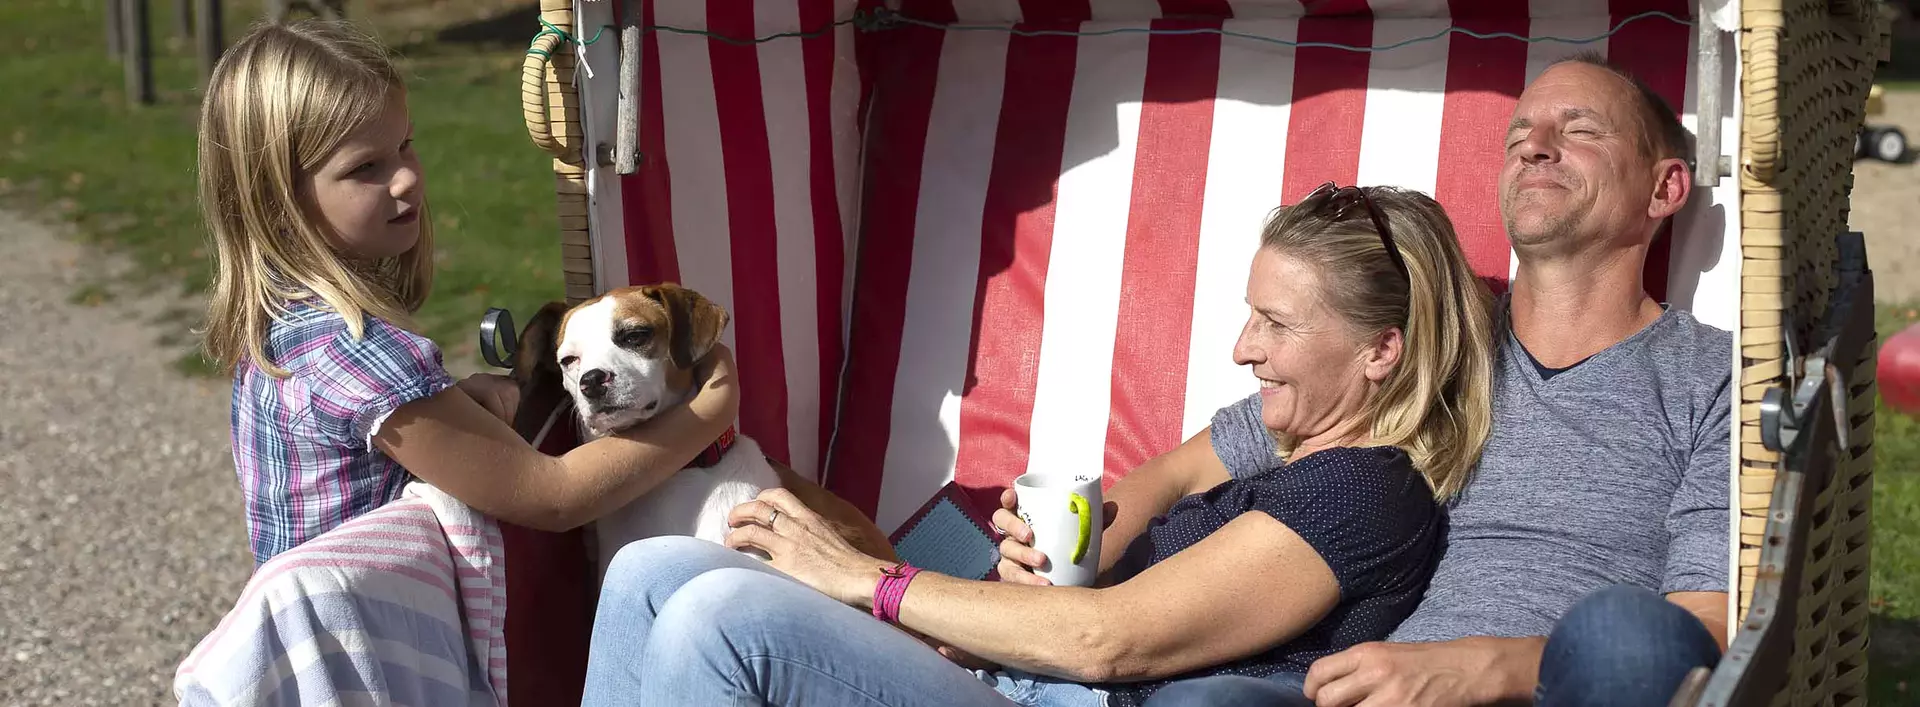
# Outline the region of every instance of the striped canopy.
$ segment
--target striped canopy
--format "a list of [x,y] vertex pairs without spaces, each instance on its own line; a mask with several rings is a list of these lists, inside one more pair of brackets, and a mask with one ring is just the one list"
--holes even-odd
[[[636,0],[630,4],[581,2],[580,26],[630,21],[667,27],[643,34],[636,108],[640,170],[623,176],[603,166],[590,175],[596,289],[662,281],[683,282],[730,309],[743,389],[741,431],[893,529],[946,483],[956,481],[988,507],[1013,477],[1031,469],[1103,469],[1109,481],[1200,430],[1216,409],[1256,389],[1229,354],[1246,312],[1243,295],[1261,224],[1273,209],[1324,183],[1407,186],[1433,195],[1450,213],[1474,269],[1503,288],[1514,267],[1494,195],[1505,127],[1521,88],[1550,62],[1578,51],[1597,51],[1641,76],[1695,127],[1689,4],[1664,0],[898,0],[887,5],[849,0]],[[1699,191],[1656,247],[1646,278],[1653,294],[1729,331],[1738,322],[1737,184],[1725,181]],[[579,78],[588,140],[613,143],[616,65],[588,46]],[[1735,152],[1738,101],[1730,65],[1722,84],[1725,153]],[[882,28],[845,20],[877,8],[899,13]],[[801,32],[751,45],[698,34],[740,39]]]

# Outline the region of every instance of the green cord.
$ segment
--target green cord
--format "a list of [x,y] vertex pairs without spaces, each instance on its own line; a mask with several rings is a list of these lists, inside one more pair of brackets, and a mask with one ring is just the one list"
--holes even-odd
[[873,29],[879,26],[866,24],[860,15],[832,23],[821,29],[808,32],[785,32],[744,40],[704,30],[697,30],[661,25],[649,25],[641,27],[643,32],[662,31],[686,35],[700,36],[738,46],[750,46],[784,38],[812,38],[822,36],[841,26],[852,24],[860,25],[859,29]]
[[[938,23],[912,18],[883,8],[856,12],[853,16],[832,23],[820,29],[806,32],[786,32],[747,39],[740,39],[709,31],[661,25],[647,25],[640,28],[643,32],[665,32],[703,37],[738,46],[750,46],[784,38],[813,38],[827,34],[841,26],[852,24],[859,30],[868,32],[888,30],[903,26],[917,26],[949,31],[1001,31],[1017,36],[1066,36],[1085,37],[1129,33],[1154,34],[1214,34],[1299,48],[1326,48],[1360,52],[1379,52],[1459,34],[1481,39],[1514,39],[1529,43],[1553,42],[1579,45],[1600,41],[1620,32],[1626,25],[1645,19],[1660,18],[1685,26],[1692,26],[1692,21],[1665,12],[1650,11],[1623,18],[1602,34],[1584,38],[1573,38],[1549,36],[1528,37],[1506,32],[1481,33],[1454,26],[1432,34],[1382,46],[1357,46],[1320,42],[1299,42],[1236,32],[1218,28],[1164,29],[1127,27],[1087,32],[1064,30],[1023,30],[1008,26],[970,25]],[[598,41],[607,26],[600,27],[592,38],[580,43],[571,34],[541,19],[544,28],[534,36],[534,41],[549,34],[558,35],[565,41],[588,45]],[[552,59],[546,52],[531,48],[528,52]]]
[[[543,19],[538,19],[539,23],[544,27],[543,31],[535,36],[535,40],[546,34],[555,34],[561,36],[564,41],[577,42],[575,38],[567,32]],[[583,46],[590,45],[598,41],[607,26],[603,25],[598,29],[593,37],[583,42],[578,42]]]
[[[532,41],[537,42],[541,37],[551,35],[558,36],[565,42],[577,43],[583,46],[588,46],[598,41],[607,26],[603,25],[596,32],[594,36],[583,42],[579,41],[569,33],[543,19],[537,21],[543,26],[542,30],[534,35]],[[535,48],[530,48],[526,53],[530,55],[538,55],[551,61],[552,57],[549,52]]]
[[997,31],[1023,37],[1057,36],[1090,37],[1120,34],[1178,35],[1195,34],[1211,34],[1256,41],[1296,48],[1324,48],[1366,53],[1383,52],[1418,43],[1433,41],[1452,34],[1459,34],[1479,39],[1515,39],[1529,44],[1547,42],[1581,45],[1606,39],[1620,32],[1627,25],[1644,19],[1661,18],[1683,26],[1693,26],[1689,20],[1662,11],[1646,11],[1621,19],[1604,33],[1583,38],[1573,38],[1553,36],[1528,37],[1508,32],[1484,33],[1453,26],[1434,33],[1382,46],[1357,46],[1325,42],[1295,41],[1238,32],[1221,28],[1159,29],[1144,27],[1125,27],[1087,32],[1066,30],[1022,30],[1007,26],[947,24],[916,19],[893,13],[881,20],[884,25],[902,24],[949,31]]

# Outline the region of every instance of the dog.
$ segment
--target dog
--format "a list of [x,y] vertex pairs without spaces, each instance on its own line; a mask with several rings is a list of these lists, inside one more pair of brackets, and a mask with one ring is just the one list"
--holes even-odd
[[[705,382],[694,378],[695,367],[714,347],[731,318],[726,310],[694,290],[671,283],[618,288],[570,307],[560,302],[548,303],[524,326],[512,373],[521,390],[521,402],[513,424],[524,439],[535,439],[556,407],[569,402],[582,437],[589,440],[629,429],[691,399]],[[730,428],[688,467],[670,476],[631,503],[595,521],[589,535],[599,549],[597,563],[602,577],[613,554],[627,543],[660,535],[687,535],[724,544],[730,510],[772,488],[787,488],[855,547],[882,558],[892,557],[891,543],[859,511],[786,465],[767,457],[755,440]],[[766,560],[765,554],[751,548],[749,553]]]

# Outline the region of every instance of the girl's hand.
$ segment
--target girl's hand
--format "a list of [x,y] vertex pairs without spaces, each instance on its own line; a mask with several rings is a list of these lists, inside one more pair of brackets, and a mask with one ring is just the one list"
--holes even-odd
[[716,343],[705,357],[696,362],[692,372],[694,384],[698,386],[689,404],[705,418],[731,423],[739,415],[740,391],[735,361],[732,351],[723,344]]
[[736,364],[733,353],[725,344],[715,343],[706,356],[695,363],[692,373],[694,381],[701,386],[699,395],[729,387],[737,380]]
[[767,554],[771,566],[841,602],[857,608],[870,609],[874,590],[881,576],[881,569],[893,565],[861,552],[846,541],[834,526],[800,502],[793,493],[782,487],[763,491],[757,499],[737,506],[729,514],[729,524],[733,529],[726,538],[726,545],[734,549],[755,548]]
[[513,423],[520,397],[519,385],[512,379],[505,376],[481,373],[475,373],[456,383],[457,387],[478,403],[490,413],[509,425]]

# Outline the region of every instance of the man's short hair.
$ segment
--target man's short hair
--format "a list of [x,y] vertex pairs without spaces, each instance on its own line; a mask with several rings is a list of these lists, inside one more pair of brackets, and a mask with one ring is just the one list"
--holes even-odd
[[1641,148],[1655,160],[1674,158],[1683,160],[1692,166],[1691,136],[1681,123],[1673,108],[1646,83],[1636,76],[1594,52],[1589,51],[1575,54],[1556,61],[1550,66],[1565,63],[1579,63],[1605,70],[1626,82],[1634,88],[1645,131]]

